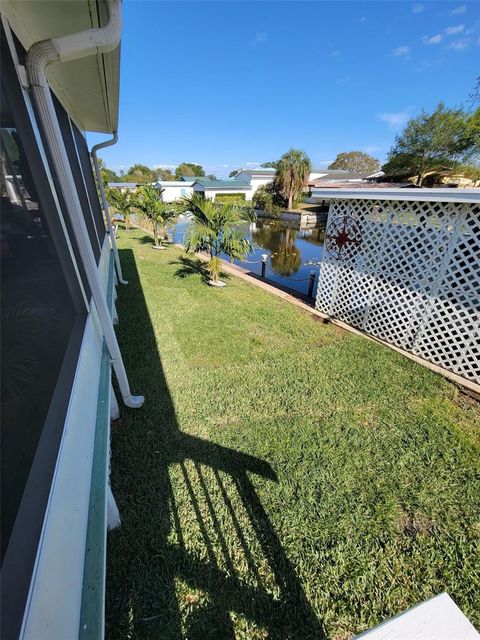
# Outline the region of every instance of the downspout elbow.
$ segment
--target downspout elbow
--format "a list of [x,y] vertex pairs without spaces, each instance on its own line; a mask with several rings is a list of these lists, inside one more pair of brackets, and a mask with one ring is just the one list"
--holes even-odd
[[118,133],[114,131],[111,139],[98,143],[91,148],[91,155],[96,175],[104,212],[113,252],[114,254],[118,280],[120,284],[127,285],[128,281],[123,278],[121,263],[116,242],[115,233],[110,216],[108,203],[106,197],[105,190],[103,184],[97,154],[98,149],[106,148],[115,144],[118,140]]
[[29,84],[32,87],[48,88],[48,85],[45,72],[48,65],[53,62],[60,61],[59,55],[51,40],[44,40],[36,42],[32,45],[27,54],[25,63],[25,67]]
[[63,62],[99,53],[106,53],[115,49],[120,43],[122,23],[121,18],[121,5],[120,0],[107,0],[109,18],[107,23],[104,27],[98,28],[93,28],[79,33],[53,38],[52,42],[59,56],[59,60]]
[[80,32],[34,43],[28,52],[26,62],[26,68],[30,84],[34,86],[46,87],[45,70],[51,62],[64,62],[90,56],[96,53],[106,53],[118,47],[120,43],[122,23],[121,18],[121,7],[120,0],[107,0],[108,12],[109,17],[107,23],[104,27],[90,29]]
[[118,134],[115,130],[112,135],[112,138],[106,141],[98,143],[92,146],[91,153],[96,156],[98,150],[111,146],[115,145],[118,141]]

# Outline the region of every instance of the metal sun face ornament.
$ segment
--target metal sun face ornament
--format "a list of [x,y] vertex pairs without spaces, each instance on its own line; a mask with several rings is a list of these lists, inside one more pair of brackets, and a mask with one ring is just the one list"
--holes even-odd
[[346,215],[342,215],[332,220],[331,224],[325,238],[325,247],[328,255],[335,259],[340,261],[349,259],[355,256],[361,243],[361,228],[357,221],[353,217]]

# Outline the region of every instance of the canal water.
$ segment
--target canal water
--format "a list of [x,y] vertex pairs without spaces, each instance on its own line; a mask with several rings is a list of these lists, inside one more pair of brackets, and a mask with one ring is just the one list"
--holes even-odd
[[[314,293],[318,282],[319,265],[323,252],[325,229],[325,224],[318,224],[300,229],[299,223],[273,220],[260,219],[249,225],[245,232],[245,237],[249,238],[253,247],[253,252],[247,257],[245,261],[235,260],[234,263],[256,274],[261,275],[261,254],[267,254],[266,271],[266,277],[269,281],[283,285],[304,294],[308,293],[309,277],[311,272],[315,272]],[[182,243],[184,235],[190,223],[190,218],[182,218],[173,229],[173,242]]]

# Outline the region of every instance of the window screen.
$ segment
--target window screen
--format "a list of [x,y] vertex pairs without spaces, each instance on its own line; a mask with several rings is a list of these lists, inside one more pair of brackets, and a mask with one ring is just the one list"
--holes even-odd
[[90,156],[85,138],[73,122],[71,124],[81,168],[93,218],[100,244],[102,247],[106,233],[106,227],[102,211],[100,204],[99,197],[94,177]]
[[101,242],[94,219],[90,204],[86,187],[84,180],[72,130],[69,117],[57,98],[52,94],[53,99],[67,154],[72,171],[77,191],[80,201],[91,244],[97,263],[99,261],[101,250]]
[[67,409],[86,316],[86,309],[80,285],[62,227],[57,203],[48,180],[7,45],[2,32],[2,54],[0,156],[0,197],[1,203],[0,232],[1,288],[2,292],[1,317],[1,480],[2,638],[17,637],[22,617]]

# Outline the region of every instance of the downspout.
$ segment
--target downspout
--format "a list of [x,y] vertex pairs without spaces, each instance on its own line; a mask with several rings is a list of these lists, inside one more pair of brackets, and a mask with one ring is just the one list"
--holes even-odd
[[144,400],[143,396],[132,396],[127,375],[113,326],[106,299],[100,280],[96,262],[89,238],[82,210],[52,99],[46,76],[46,67],[53,62],[63,62],[113,50],[119,45],[121,28],[120,0],[108,0],[109,19],[104,28],[91,29],[75,34],[34,43],[28,52],[25,65],[27,77],[51,154],[79,250],[97,311],[103,333],[124,402],[128,407],[137,408],[143,405]]
[[97,150],[114,145],[118,140],[118,133],[114,131],[112,139],[94,145],[91,150],[91,155],[93,162],[97,179],[98,186],[107,223],[108,232],[110,237],[112,248],[114,255],[118,281],[123,285],[127,285],[128,281],[124,280],[116,241],[115,234],[111,220],[108,203],[106,197],[97,156]]

